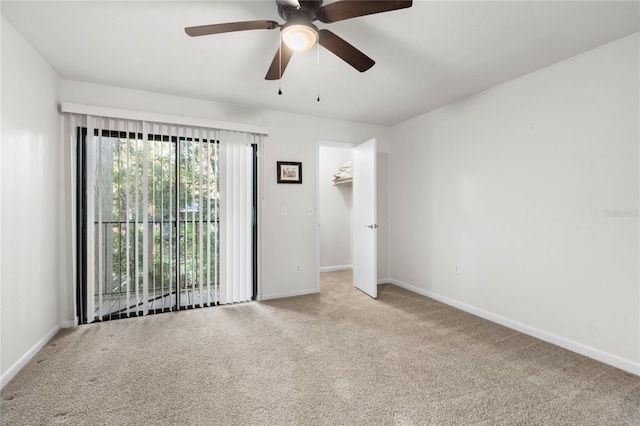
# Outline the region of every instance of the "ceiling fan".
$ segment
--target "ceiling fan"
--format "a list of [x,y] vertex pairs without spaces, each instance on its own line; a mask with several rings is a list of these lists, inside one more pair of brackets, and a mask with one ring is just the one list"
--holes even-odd
[[279,28],[281,32],[281,41],[280,46],[268,70],[265,79],[270,80],[277,80],[281,78],[294,52],[309,50],[316,42],[336,55],[360,72],[368,70],[375,64],[373,60],[343,39],[327,29],[319,29],[312,23],[316,20],[327,24],[357,17],[412,7],[412,1],[382,1],[340,0],[323,6],[323,0],[276,0],[279,15],[286,22],[282,24],[271,20],[258,20],[206,25],[185,28],[185,32],[193,37],[239,31],[263,29],[269,30]]

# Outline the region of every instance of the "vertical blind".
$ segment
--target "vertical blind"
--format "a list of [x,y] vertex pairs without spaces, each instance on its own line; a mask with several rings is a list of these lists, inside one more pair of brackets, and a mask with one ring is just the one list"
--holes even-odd
[[118,316],[144,315],[154,312],[247,301],[253,296],[253,246],[252,231],[256,218],[253,202],[253,146],[261,144],[262,134],[76,114],[68,114],[66,118],[72,145],[79,144],[78,157],[84,165],[84,194],[79,193],[74,201],[83,204],[78,219],[84,220],[84,237],[76,239],[84,248],[84,258],[75,260],[84,269],[80,278],[85,281],[79,287],[79,317],[87,322]]

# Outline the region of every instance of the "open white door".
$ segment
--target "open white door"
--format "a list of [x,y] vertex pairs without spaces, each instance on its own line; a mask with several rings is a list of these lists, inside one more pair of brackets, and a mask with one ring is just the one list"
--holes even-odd
[[377,298],[377,228],[376,195],[376,140],[372,139],[354,148],[353,153],[353,204],[352,208],[353,220],[353,280],[355,286],[373,298]]

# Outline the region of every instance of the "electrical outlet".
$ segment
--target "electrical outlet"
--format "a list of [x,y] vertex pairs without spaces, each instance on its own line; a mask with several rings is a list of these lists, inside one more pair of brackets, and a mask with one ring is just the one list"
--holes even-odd
[[297,272],[301,272],[301,266],[300,264],[296,264],[295,267],[295,271]]
[[287,211],[286,207],[282,207],[281,210],[281,214],[282,216],[286,216],[287,215]]
[[458,264],[454,264],[454,272],[457,274],[461,273],[460,272],[460,265]]

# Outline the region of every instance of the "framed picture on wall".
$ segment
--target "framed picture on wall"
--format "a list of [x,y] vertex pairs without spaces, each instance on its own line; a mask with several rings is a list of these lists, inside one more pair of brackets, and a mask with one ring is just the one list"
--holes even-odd
[[297,162],[277,161],[277,183],[285,183],[302,184],[302,162]]

